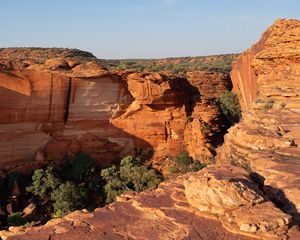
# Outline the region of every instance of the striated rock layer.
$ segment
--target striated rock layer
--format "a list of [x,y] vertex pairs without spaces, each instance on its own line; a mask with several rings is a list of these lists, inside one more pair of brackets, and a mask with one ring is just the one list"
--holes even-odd
[[11,228],[7,231],[0,232],[2,239],[14,240],[53,239],[75,240],[88,239],[102,240],[131,239],[144,239],[155,240],[174,239],[178,240],[189,239],[199,240],[204,239],[212,240],[219,239],[238,239],[242,240],[259,239],[292,239],[297,237],[296,231],[288,230],[288,225],[291,220],[291,216],[283,212],[267,199],[251,179],[246,171],[240,168],[232,166],[213,166],[196,173],[190,173],[163,183],[155,190],[148,190],[140,194],[128,193],[118,198],[117,202],[93,212],[77,211],[68,215],[61,219],[55,219],[50,221],[44,226],[32,228]]
[[218,158],[218,163],[228,163],[242,166],[250,172],[255,172],[255,178],[264,185],[263,190],[272,200],[286,212],[293,215],[295,222],[299,221],[300,202],[300,88],[300,20],[277,20],[263,35],[259,42],[245,52],[233,66],[232,77],[234,89],[238,94],[244,109],[242,122],[231,128],[225,138],[225,142],[221,149]]
[[100,66],[96,58],[91,54],[77,50],[61,49],[17,48],[15,49],[0,49],[0,169],[9,169],[18,165],[18,171],[28,171],[49,162],[62,160],[67,157],[71,158],[81,151],[86,152],[100,164],[107,166],[126,155],[137,152],[144,158],[154,153],[152,159],[158,168],[167,156],[176,156],[186,149],[193,157],[203,161],[212,158],[214,154],[213,140],[222,129],[222,120],[215,100],[221,93],[230,88],[228,75],[202,72],[189,73],[188,79],[154,73],[110,72]]

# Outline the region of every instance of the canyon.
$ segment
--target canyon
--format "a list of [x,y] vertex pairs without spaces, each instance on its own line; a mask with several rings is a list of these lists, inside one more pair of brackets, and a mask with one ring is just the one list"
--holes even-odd
[[[222,129],[222,117],[215,101],[219,95],[230,88],[230,80],[228,75],[219,73],[193,72],[189,73],[187,79],[174,76],[168,76],[157,73],[139,73],[124,71],[110,72],[100,66],[95,57],[87,53],[75,50],[57,49],[1,49],[0,54],[1,71],[0,85],[1,89],[0,96],[1,107],[0,128],[1,133],[0,168],[7,171],[14,169],[23,172],[27,172],[48,162],[62,161],[65,157],[73,157],[80,152],[86,152],[101,165],[108,166],[125,156],[132,154],[136,151],[142,150],[141,155],[155,154],[151,158],[153,163],[159,167],[167,156],[176,156],[187,147],[193,157],[199,157],[208,161],[214,156],[214,147],[211,143]],[[198,130],[205,124],[211,128],[204,133]],[[188,117],[194,121],[187,128]],[[212,110],[206,112],[207,107]],[[190,134],[194,132],[198,135]]]
[[[45,239],[204,239],[217,239],[300,239],[299,223],[300,199],[300,34],[300,21],[279,19],[264,32],[259,42],[242,54],[233,65],[231,80],[227,74],[198,71],[188,72],[185,77],[155,73],[139,73],[128,71],[108,71],[90,54],[82,51],[62,49],[0,49],[0,56],[0,145],[0,167],[4,174],[9,171],[29,172],[48,163],[62,161],[66,156],[73,157],[80,152],[86,152],[103,166],[108,166],[127,155],[134,154],[151,161],[154,167],[164,172],[164,162],[186,150],[193,158],[209,165],[200,171],[169,178],[156,189],[149,189],[141,193],[129,192],[118,197],[116,202],[91,212],[84,210],[76,211],[62,218],[54,219],[39,227],[12,227],[0,233],[2,239],[16,240]],[[222,142],[225,131],[224,120],[216,101],[224,91],[231,90],[231,82],[234,91],[239,97],[243,113],[242,121],[229,129]]]

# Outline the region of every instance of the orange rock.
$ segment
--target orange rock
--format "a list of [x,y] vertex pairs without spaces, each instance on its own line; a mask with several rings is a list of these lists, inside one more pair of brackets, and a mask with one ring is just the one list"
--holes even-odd
[[[31,162],[35,159],[44,164],[48,161],[60,161],[66,156],[73,157],[80,151],[86,151],[100,163],[107,165],[119,159],[127,154],[133,154],[134,149],[154,150],[153,161],[158,167],[167,156],[176,156],[183,151],[187,150],[194,158],[208,162],[214,154],[214,139],[220,131],[222,126],[219,112],[214,100],[228,88],[228,76],[223,74],[200,72],[188,73],[188,79],[155,73],[109,72],[101,66],[95,57],[88,53],[77,50],[59,49],[47,49],[13,48],[11,49],[0,49],[0,84],[1,88],[0,97],[1,106],[0,127],[0,168],[8,169],[17,165],[19,171],[26,172],[36,164],[22,164]],[[188,115],[197,120],[187,128]],[[205,134],[199,128],[199,124],[207,126]]]
[[299,97],[300,87],[300,69],[299,65],[300,59],[300,20],[286,20],[282,19],[276,21],[263,35],[260,41],[244,53],[233,66],[232,79],[235,91],[238,93],[244,109],[242,122],[231,128],[225,138],[225,142],[221,149],[218,158],[218,163],[228,163],[242,166],[250,172],[256,172],[257,180],[264,184],[264,190],[273,201],[280,205],[285,212],[293,215],[293,221],[300,221],[300,101]]
[[[187,239],[206,239],[210,240],[221,239],[231,240],[238,239],[243,240],[262,239],[271,240],[287,238],[290,216],[284,213],[270,202],[261,203],[257,200],[262,198],[262,194],[258,192],[256,184],[251,181],[246,171],[240,168],[229,166],[214,167],[214,166],[196,173],[190,173],[170,180],[163,183],[155,190],[147,190],[141,193],[126,193],[118,198],[116,202],[103,208],[98,208],[94,212],[76,211],[60,219],[51,220],[44,226],[30,228],[13,229],[15,231],[1,231],[0,236],[10,240],[53,239],[70,239],[74,240],[85,239],[151,239],[155,240],[168,239],[182,240]],[[215,190],[219,191],[223,200],[235,208],[228,210],[224,216],[209,216],[201,212],[191,204],[189,197],[186,193],[191,191],[194,178],[199,184],[195,190],[199,193],[202,187],[198,178],[207,180],[210,175],[212,185],[205,184],[209,190],[199,196],[202,200],[214,201],[213,196]],[[233,205],[230,199],[239,199]],[[290,234],[297,236],[295,230]],[[209,191],[213,195],[209,199]],[[236,193],[233,197],[230,193]],[[250,205],[256,203],[255,207]]]

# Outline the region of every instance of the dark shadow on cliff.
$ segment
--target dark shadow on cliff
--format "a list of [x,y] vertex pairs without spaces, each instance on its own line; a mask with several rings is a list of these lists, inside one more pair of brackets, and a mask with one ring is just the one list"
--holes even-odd
[[[50,162],[55,161],[63,161],[65,156],[69,156],[71,158],[80,152],[84,152],[88,154],[102,167],[108,167],[114,164],[118,164],[122,158],[128,155],[139,157],[145,161],[151,159],[153,153],[153,149],[150,143],[121,129],[116,127],[108,121],[103,122],[99,121],[90,121],[87,123],[78,122],[74,121],[75,122],[68,122],[66,126],[67,130],[65,135],[52,138],[45,146],[44,151],[45,158]],[[79,130],[84,131],[78,136],[74,136],[68,135],[68,132],[73,130]],[[100,129],[104,130],[99,133]],[[92,127],[87,127],[89,125]]]
[[260,190],[263,191],[266,196],[280,209],[284,212],[292,216],[293,217],[291,225],[296,225],[300,224],[300,214],[297,209],[294,203],[293,203],[287,198],[285,194],[282,190],[269,185],[264,185],[265,177],[255,172],[251,172],[253,173],[250,173],[250,176],[253,181],[258,184]]

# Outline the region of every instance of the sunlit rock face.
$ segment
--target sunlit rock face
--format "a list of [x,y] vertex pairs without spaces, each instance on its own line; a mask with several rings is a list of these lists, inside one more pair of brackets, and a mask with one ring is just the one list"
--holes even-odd
[[[187,78],[183,78],[156,73],[110,72],[100,66],[96,58],[90,54],[77,50],[55,49],[0,49],[0,108],[2,112],[0,119],[0,143],[4,147],[0,149],[0,168],[6,168],[22,164],[25,170],[42,165],[50,161],[59,161],[67,157],[71,158],[81,151],[86,152],[100,164],[107,166],[128,154],[133,154],[136,150],[143,156],[149,156],[158,169],[168,156],[174,157],[185,151],[198,160],[209,162],[214,155],[214,147],[212,143],[222,129],[222,121],[216,100],[222,92],[230,89],[229,78],[227,74],[210,73],[198,71],[188,73]],[[203,126],[209,127],[203,132]],[[29,167],[24,166],[23,163],[28,163]]]
[[243,54],[233,66],[232,79],[234,90],[238,93],[244,109],[242,122],[231,128],[225,138],[225,142],[221,149],[218,159],[218,163],[229,163],[242,166],[249,171],[257,172],[259,180],[265,184],[264,191],[286,211],[294,216],[294,221],[299,220],[300,202],[300,86],[300,20],[277,20],[262,36],[259,42]]
[[105,163],[113,160],[123,154],[128,154],[132,152],[132,138],[116,128],[110,123],[111,119],[121,114],[132,101],[132,96],[119,76],[110,74],[99,65],[92,56],[82,56],[85,52],[67,50],[11,49],[3,49],[0,53],[1,58],[0,89],[0,107],[1,111],[0,122],[1,134],[0,138],[1,148],[0,152],[1,166],[15,165],[34,160],[41,161],[47,160],[52,161],[60,160],[67,155],[71,157],[81,151],[86,151],[99,161]]

